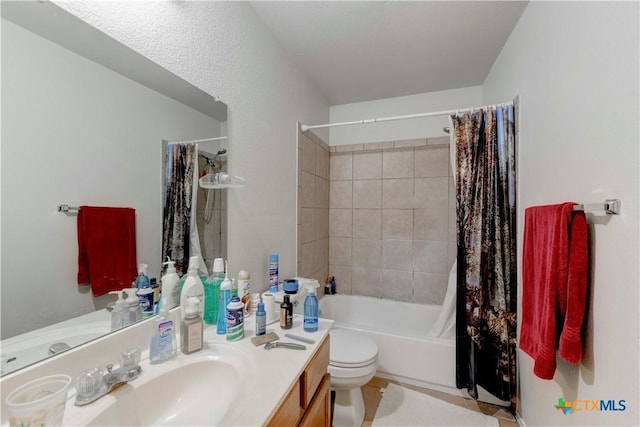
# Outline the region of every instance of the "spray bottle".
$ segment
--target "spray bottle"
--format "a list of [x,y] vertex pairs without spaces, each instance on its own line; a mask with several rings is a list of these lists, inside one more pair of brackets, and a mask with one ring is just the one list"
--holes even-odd
[[304,282],[307,292],[304,304],[304,315],[303,326],[305,332],[316,332],[318,329],[318,301],[316,295],[316,288],[319,287],[319,283],[314,280],[309,280]]

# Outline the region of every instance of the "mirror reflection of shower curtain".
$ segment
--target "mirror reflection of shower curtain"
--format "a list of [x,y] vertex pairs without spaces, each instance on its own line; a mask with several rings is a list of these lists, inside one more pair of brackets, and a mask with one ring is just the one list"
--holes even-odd
[[163,208],[163,227],[162,262],[166,262],[167,256],[176,262],[176,270],[179,275],[186,273],[190,257],[199,256],[199,268],[203,271],[208,271],[202,258],[200,243],[197,230],[196,215],[198,179],[198,165],[197,160],[198,148],[196,144],[190,143],[173,143],[167,144],[166,155],[165,178],[165,190]]
[[477,386],[481,386],[493,395],[504,401],[515,402],[516,388],[516,288],[515,199],[515,125],[513,104],[505,104],[494,107],[485,107],[479,111],[450,116],[455,137],[455,167],[457,210],[457,290],[456,313],[456,384],[458,388],[467,388],[471,396],[478,399]]

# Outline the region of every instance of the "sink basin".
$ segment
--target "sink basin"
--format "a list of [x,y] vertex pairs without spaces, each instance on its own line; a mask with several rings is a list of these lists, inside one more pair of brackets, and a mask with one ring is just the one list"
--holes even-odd
[[[72,411],[79,414],[83,411],[91,411],[92,416],[86,417],[86,412],[82,415],[88,426],[205,426],[227,424],[233,416],[233,410],[247,410],[239,404],[241,394],[253,385],[255,374],[255,359],[245,350],[218,343],[214,348],[206,348],[197,354],[186,356],[179,353],[174,359],[158,365],[148,365],[148,360],[144,363],[142,375],[135,380],[122,386],[110,394],[89,405],[80,408],[76,407]],[[67,422],[74,423],[74,419],[65,418]]]

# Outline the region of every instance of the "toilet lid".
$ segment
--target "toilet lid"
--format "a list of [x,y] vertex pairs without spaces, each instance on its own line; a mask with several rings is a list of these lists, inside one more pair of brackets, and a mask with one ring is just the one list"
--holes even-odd
[[341,329],[332,329],[330,332],[330,364],[335,366],[352,367],[367,365],[376,359],[378,352],[378,347],[374,340],[362,333],[357,333]]

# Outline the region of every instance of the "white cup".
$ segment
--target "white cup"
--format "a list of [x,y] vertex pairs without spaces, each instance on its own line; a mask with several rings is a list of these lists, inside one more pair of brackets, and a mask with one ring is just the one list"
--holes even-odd
[[67,375],[59,374],[40,378],[22,385],[10,393],[6,399],[10,426],[36,426],[43,427],[63,425],[63,420],[67,397],[67,392],[72,378]]

